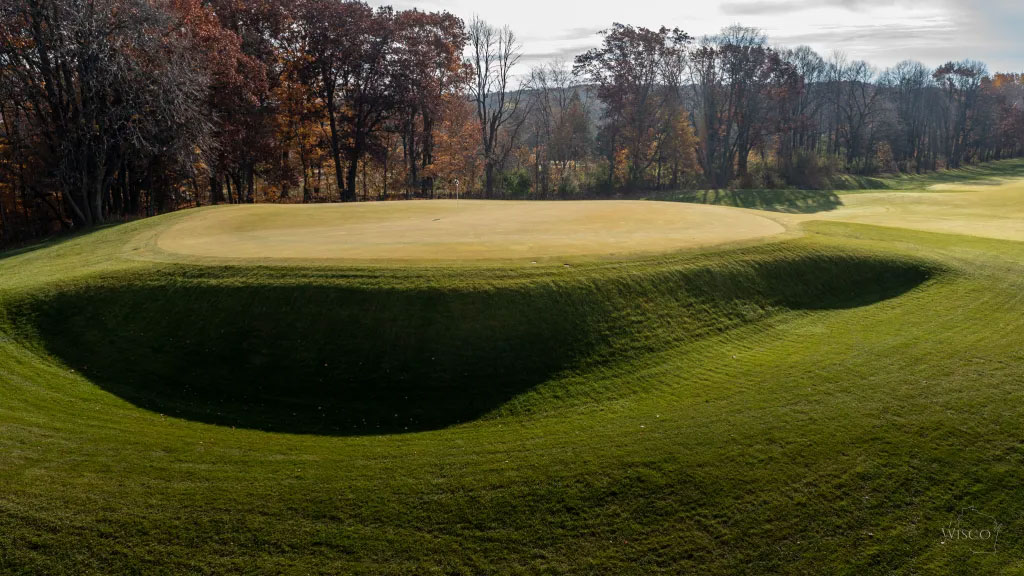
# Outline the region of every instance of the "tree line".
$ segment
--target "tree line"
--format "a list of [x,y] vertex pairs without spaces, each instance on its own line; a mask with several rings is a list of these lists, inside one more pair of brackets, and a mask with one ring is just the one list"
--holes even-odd
[[735,26],[698,39],[677,28],[652,29],[616,24],[603,32],[602,44],[568,62],[554,61],[521,71],[522,47],[514,31],[475,18],[468,23],[450,13],[377,8],[352,0],[9,0],[0,5],[0,243],[17,242],[55,232],[205,204],[267,202],[317,202],[446,197],[455,193],[482,198],[578,198],[683,188],[828,188],[837,175],[932,171],[1024,153],[1024,77],[1010,73],[990,74],[983,63],[964,59],[932,69],[911,60],[883,70],[836,52],[824,57],[807,47],[777,48],[757,29]]

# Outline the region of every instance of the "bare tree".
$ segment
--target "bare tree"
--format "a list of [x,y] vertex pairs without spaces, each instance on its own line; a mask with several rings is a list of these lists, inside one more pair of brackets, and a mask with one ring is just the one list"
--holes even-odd
[[532,135],[535,163],[534,190],[543,197],[547,197],[550,191],[551,173],[551,164],[557,152],[559,129],[563,123],[574,88],[571,71],[562,61],[554,61],[532,68],[530,75],[530,87],[533,93],[532,118]]
[[926,156],[928,128],[934,108],[931,104],[929,96],[934,87],[929,70],[922,63],[911,61],[902,61],[884,73],[880,83],[889,92],[888,97],[895,111],[896,124],[895,128],[896,136],[893,140],[892,148],[899,170],[921,172]]
[[947,107],[947,136],[946,157],[950,167],[957,168],[968,158],[970,141],[973,129],[972,120],[976,112],[983,82],[988,73],[986,64],[971,60],[946,63],[934,72],[933,77],[943,92]]
[[690,56],[691,87],[693,91],[697,133],[701,144],[699,159],[711,185],[718,188],[727,187],[735,176],[745,180],[748,175],[748,158],[752,150],[762,145],[778,125],[778,101],[792,92],[794,81],[799,80],[796,70],[773,49],[767,46],[767,39],[761,30],[730,25],[717,35],[704,38]]
[[493,195],[497,170],[504,162],[513,148],[526,117],[520,107],[523,100],[523,83],[513,89],[512,71],[521,59],[521,47],[514,32],[509,27],[497,28],[475,16],[469,27],[469,31],[475,80],[470,87],[480,128],[485,177],[485,195],[489,197]]
[[881,91],[876,82],[880,76],[874,67],[863,61],[849,61],[843,53],[835,51],[828,61],[827,78],[832,127],[828,151],[838,156],[844,152],[847,170],[862,171],[868,170],[875,137],[873,126],[882,104]]

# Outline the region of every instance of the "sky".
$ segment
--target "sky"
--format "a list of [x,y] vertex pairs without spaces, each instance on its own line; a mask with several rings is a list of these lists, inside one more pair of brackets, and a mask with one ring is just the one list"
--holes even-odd
[[695,37],[714,33],[733,23],[765,30],[773,45],[787,47],[807,44],[825,56],[838,49],[852,59],[863,59],[883,69],[905,59],[914,59],[934,67],[950,60],[969,59],[985,61],[992,71],[1024,72],[1024,0],[678,0],[672,1],[634,0],[605,1],[525,0],[484,1],[480,0],[396,0],[388,2],[372,1],[374,5],[389,4],[399,9],[446,10],[467,20],[476,15],[494,25],[508,25],[517,33],[523,45],[522,69],[557,57],[571,63],[573,56],[601,43],[599,32],[614,22],[649,27],[678,27]]

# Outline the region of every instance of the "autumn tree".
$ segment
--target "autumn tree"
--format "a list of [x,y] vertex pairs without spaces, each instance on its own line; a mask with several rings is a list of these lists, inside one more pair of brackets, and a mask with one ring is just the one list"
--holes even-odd
[[993,75],[991,79],[983,88],[990,96],[993,107],[992,113],[997,124],[997,130],[991,136],[987,144],[995,150],[995,159],[1019,156],[1024,152],[1024,75],[1015,73],[998,73]]
[[482,158],[478,151],[481,147],[479,126],[475,113],[475,107],[461,95],[447,95],[442,101],[439,118],[434,127],[434,152],[431,157],[431,162],[424,170],[423,175],[435,182],[443,180],[448,190],[454,190],[457,186],[464,194],[476,193],[475,184],[480,181],[483,171]]
[[328,140],[323,133],[322,126],[324,115],[322,101],[314,96],[297,77],[292,68],[300,61],[300,57],[286,52],[286,47],[281,55],[285,65],[274,95],[278,103],[276,119],[276,130],[278,145],[287,153],[293,153],[297,156],[303,202],[311,202],[320,189],[319,182],[314,183],[314,174],[320,174],[318,170],[330,156]]
[[667,102],[676,97],[689,36],[681,30],[662,27],[658,30],[630,26],[617,23],[603,33],[602,47],[592,49],[576,58],[574,72],[596,85],[598,98],[603,102],[605,124],[602,128],[609,165],[609,177],[614,178],[620,147],[625,146],[629,158],[628,179],[630,186],[641,186],[646,172],[656,158],[654,151],[655,131],[664,121]]
[[[373,29],[374,10],[363,2],[326,0],[303,0],[299,6],[297,20],[289,39],[293,46],[290,52],[297,60],[290,69],[320,101],[329,127],[329,143],[340,200],[352,200],[355,196],[355,177],[358,168],[351,160],[350,150],[355,146],[348,123],[354,117],[348,97],[353,82],[352,73],[360,67],[367,34]],[[346,172],[344,161],[352,164]],[[361,149],[366,143],[360,142]]]
[[241,37],[222,25],[223,14],[218,15],[212,6],[196,0],[172,0],[170,5],[183,23],[208,76],[209,87],[206,93],[207,114],[212,128],[212,139],[203,148],[204,157],[210,189],[210,200],[215,203],[221,201],[225,186],[229,202],[250,202],[254,194],[256,162],[273,146],[261,112],[261,103],[268,100],[267,66],[254,57],[243,53]]
[[[258,2],[241,2],[234,0],[207,0],[207,5],[214,14],[221,30],[235,38],[235,48],[243,55],[237,75],[220,74],[213,96],[212,106],[217,144],[216,154],[209,154],[212,201],[218,201],[222,181],[230,190],[233,179],[239,202],[254,201],[256,176],[262,176],[265,181],[274,183],[285,189],[296,180],[285,160],[287,155],[279,129],[284,119],[279,118],[283,77],[282,38],[291,25],[293,3],[289,0],[265,0]],[[221,54],[213,53],[212,58],[222,58]]]
[[542,197],[546,197],[551,193],[552,171],[557,169],[556,184],[563,179],[569,162],[581,156],[589,127],[581,94],[585,88],[578,85],[570,67],[560,60],[532,68],[530,75],[531,104],[531,137],[535,170],[535,191]]
[[38,154],[48,158],[47,168],[74,224],[82,227],[105,222],[113,203],[130,204],[138,195],[137,184],[150,183],[150,193],[170,191],[155,189],[154,171],[186,178],[197,162],[196,152],[209,138],[210,128],[204,106],[208,88],[209,71],[195,40],[199,34],[180,14],[144,0],[15,0],[4,4],[0,49],[7,67],[6,80],[15,84],[18,102],[17,115],[38,134]]
[[654,188],[661,189],[666,183],[670,189],[679,189],[683,178],[687,176],[695,177],[699,169],[696,152],[698,144],[689,114],[682,102],[678,102],[666,117],[663,125],[658,131],[656,183]]
[[395,81],[402,113],[397,123],[403,138],[408,178],[408,191],[418,189],[425,195],[433,190],[433,177],[423,171],[433,163],[435,126],[444,110],[447,99],[462,93],[471,80],[472,70],[461,56],[468,41],[468,34],[461,19],[447,12],[429,13],[413,9],[396,13],[395,22],[397,48],[396,52]]

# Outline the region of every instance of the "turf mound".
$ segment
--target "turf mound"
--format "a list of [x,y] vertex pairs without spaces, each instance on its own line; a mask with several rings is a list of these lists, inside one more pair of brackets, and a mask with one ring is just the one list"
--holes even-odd
[[420,431],[441,428],[482,417],[555,375],[656,350],[756,321],[782,310],[849,308],[896,296],[924,281],[931,272],[915,262],[851,253],[807,253],[774,247],[736,254],[717,264],[670,264],[639,275],[628,269],[611,275],[567,275],[558,280],[503,287],[355,287],[342,276],[316,279],[286,273],[269,281],[228,268],[215,272],[217,281],[188,267],[144,275],[108,276],[23,303],[16,317],[33,319],[27,331],[38,334],[45,347],[100,386],[147,410],[220,425],[298,433],[350,435]]
[[412,201],[397,203],[370,203],[346,205],[270,205],[217,207],[196,211],[161,235],[156,243],[163,251],[180,256],[259,259],[426,260],[521,259],[566,256],[652,253],[756,239],[783,233],[785,227],[753,212],[717,206],[635,201],[523,202],[485,201]]

